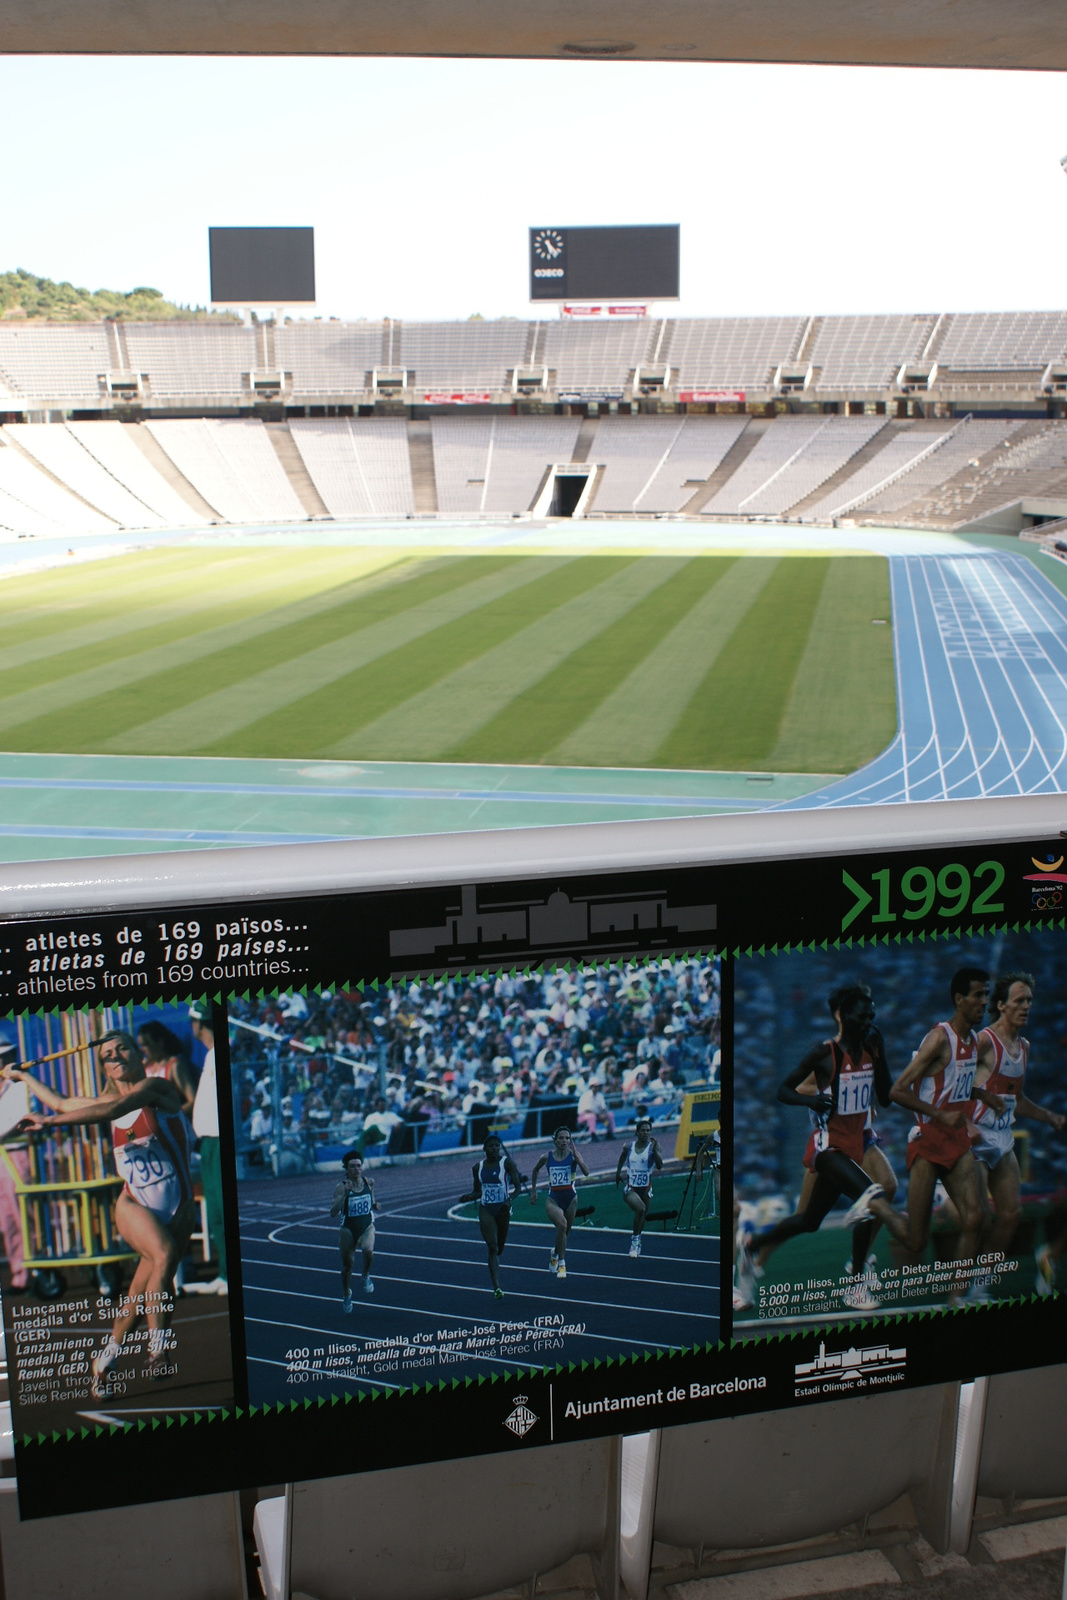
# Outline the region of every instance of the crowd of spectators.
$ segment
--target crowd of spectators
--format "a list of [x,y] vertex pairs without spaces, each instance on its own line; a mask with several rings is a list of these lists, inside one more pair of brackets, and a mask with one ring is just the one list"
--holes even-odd
[[[802,1181],[801,1157],[810,1131],[808,1114],[777,1102],[776,1088],[814,1043],[833,1036],[836,1028],[827,1006],[828,993],[848,981],[870,984],[893,1078],[904,1069],[930,1027],[953,1014],[949,991],[952,974],[965,964],[983,967],[994,975],[1022,970],[1035,977],[1034,1001],[1026,1033],[1032,1044],[1026,1094],[1037,1103],[1067,1114],[1067,981],[1067,936],[1055,929],[980,939],[836,951],[811,951],[738,961],[735,970],[734,1061],[735,1182],[739,1198],[748,1202],[776,1194],[794,1200]],[[1016,1129],[1024,1134],[1023,1163],[1029,1190],[1047,1194],[1067,1185],[1067,1138],[1045,1125],[1020,1119]],[[905,1145],[913,1117],[895,1106],[875,1109],[878,1140],[902,1180],[905,1172]]]
[[567,1106],[587,1132],[609,1131],[620,1108],[646,1106],[655,1115],[668,1115],[690,1085],[712,1081],[717,1073],[720,1030],[720,975],[717,961],[689,959],[506,976],[405,983],[364,992],[292,993],[229,1004],[231,1057],[239,1121],[248,1146],[267,1148],[276,1141],[275,1119],[280,1106],[283,1142],[397,1146],[406,1129],[455,1131],[455,1144],[480,1142],[487,1118],[518,1124],[532,1109]]

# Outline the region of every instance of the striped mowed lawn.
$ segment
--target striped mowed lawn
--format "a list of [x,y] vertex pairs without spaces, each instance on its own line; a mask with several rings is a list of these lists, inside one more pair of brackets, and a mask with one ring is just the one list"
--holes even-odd
[[15,751],[484,762],[584,766],[849,772],[878,753],[894,737],[896,717],[891,628],[871,625],[890,616],[888,566],[882,557],[443,554],[430,556],[339,548],[289,550],[162,548],[6,581],[0,588],[0,748]]

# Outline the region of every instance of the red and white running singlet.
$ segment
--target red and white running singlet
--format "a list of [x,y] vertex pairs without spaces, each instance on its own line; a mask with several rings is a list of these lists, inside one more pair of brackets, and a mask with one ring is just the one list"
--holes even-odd
[[111,1122],[116,1168],[125,1185],[125,1192],[165,1223],[170,1221],[183,1203],[192,1198],[187,1121],[181,1112],[166,1113],[151,1107],[140,1107]]
[[[915,1087],[915,1093],[934,1110],[959,1109],[966,1113],[972,1096],[978,1057],[978,1042],[973,1032],[964,1037],[959,1035],[948,1021],[934,1024],[944,1031],[949,1045],[949,1061],[935,1072],[924,1076]],[[970,1142],[966,1130],[966,1117],[959,1127],[950,1128],[932,1121],[929,1115],[916,1113],[916,1123],[909,1133],[906,1157],[908,1168],[919,1155],[936,1165],[950,1169],[969,1148]]]
[[834,1110],[828,1115],[810,1114],[813,1131],[803,1160],[810,1169],[816,1155],[829,1149],[837,1150],[861,1165],[864,1152],[864,1133],[872,1106],[874,1087],[874,1063],[870,1052],[864,1048],[858,1061],[854,1061],[838,1039],[825,1041],[831,1051],[832,1079],[824,1093],[829,1093],[834,1101]]
[[997,1159],[1011,1151],[1014,1143],[1014,1122],[1017,1100],[1021,1093],[1028,1059],[1029,1042],[1022,1038],[1017,1040],[1015,1052],[1011,1052],[996,1032],[989,1028],[982,1030],[982,1036],[994,1052],[994,1069],[983,1087],[1003,1100],[1005,1110],[998,1115],[992,1108],[980,1101],[974,1102],[970,1109],[971,1120],[981,1130],[982,1139],[975,1149],[976,1158],[987,1161],[990,1155]]

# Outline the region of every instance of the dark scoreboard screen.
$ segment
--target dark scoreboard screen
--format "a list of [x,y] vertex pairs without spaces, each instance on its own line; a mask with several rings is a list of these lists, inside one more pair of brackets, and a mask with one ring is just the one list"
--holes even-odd
[[530,228],[530,298],[534,301],[585,300],[671,300],[679,298],[680,254],[680,228],[677,224],[652,226],[538,227]]
[[274,305],[313,304],[315,300],[314,230],[310,227],[213,227],[208,229],[212,303],[242,306],[258,304]]

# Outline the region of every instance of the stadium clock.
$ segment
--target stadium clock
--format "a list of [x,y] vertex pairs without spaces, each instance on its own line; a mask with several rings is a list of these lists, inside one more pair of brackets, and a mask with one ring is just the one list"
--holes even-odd
[[563,251],[564,245],[563,235],[558,231],[553,229],[541,229],[534,235],[533,246],[535,254],[542,260],[553,261],[559,258]]

